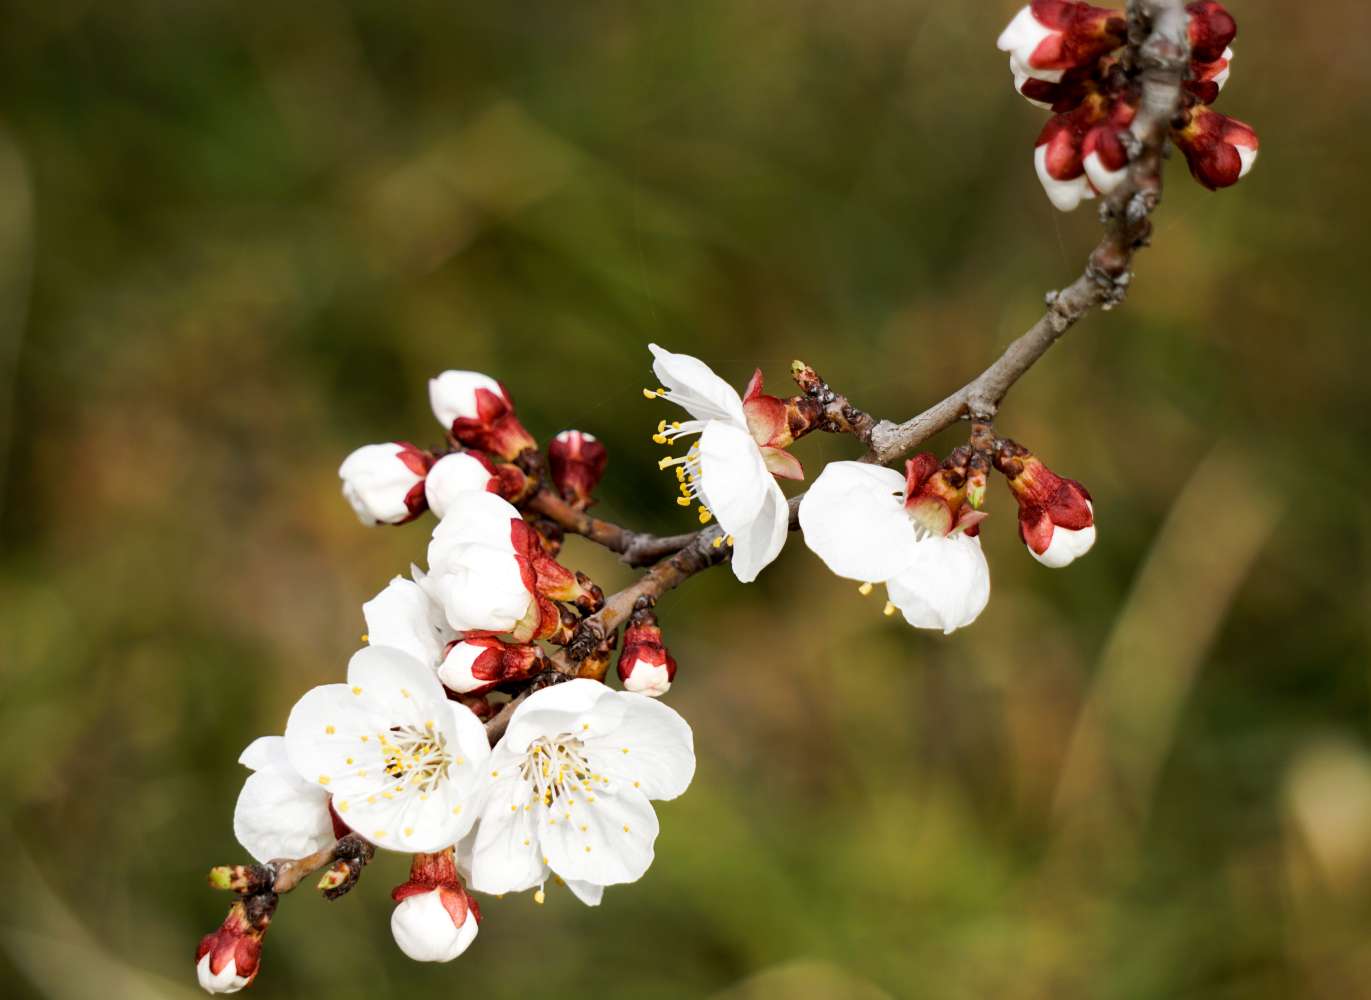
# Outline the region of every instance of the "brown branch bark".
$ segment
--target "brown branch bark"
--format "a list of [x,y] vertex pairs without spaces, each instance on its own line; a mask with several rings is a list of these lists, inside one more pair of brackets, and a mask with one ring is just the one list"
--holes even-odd
[[565,531],[582,536],[619,554],[622,562],[635,567],[649,566],[666,556],[681,550],[695,538],[696,532],[669,536],[660,536],[630,530],[614,523],[593,517],[572,506],[547,487],[539,490],[526,504],[526,508],[551,520]]

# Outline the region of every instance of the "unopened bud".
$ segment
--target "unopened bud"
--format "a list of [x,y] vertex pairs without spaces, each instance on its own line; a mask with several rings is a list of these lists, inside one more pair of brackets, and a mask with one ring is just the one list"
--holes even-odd
[[547,450],[553,484],[564,499],[581,507],[589,506],[593,502],[592,493],[604,475],[607,464],[607,452],[603,444],[591,434],[577,430],[566,430],[556,435]]
[[1093,547],[1096,535],[1092,501],[1086,489],[1078,482],[1058,476],[1033,454],[1013,441],[1006,440],[1001,443],[994,460],[996,469],[1004,474],[1019,505],[1019,533],[1031,555],[1044,565],[1054,568],[1065,567]]
[[499,382],[481,373],[449,370],[430,380],[429,386],[431,407],[436,418],[458,442],[469,447],[487,451],[510,461],[526,450],[536,447],[536,443],[518,421],[509,394]]
[[650,608],[643,608],[634,612],[625,631],[622,651],[618,663],[617,672],[625,690],[653,697],[659,697],[667,693],[676,674],[676,662],[664,645],[656,616]]
[[1192,175],[1205,187],[1212,190],[1232,185],[1249,172],[1257,159],[1259,142],[1255,131],[1245,123],[1215,111],[1204,105],[1197,105],[1185,113],[1183,126],[1172,130],[1172,138],[1185,156]]
[[431,455],[404,441],[364,446],[352,452],[339,467],[343,495],[364,524],[402,524],[418,516],[427,506],[424,482],[433,459]]
[[261,941],[270,923],[278,898],[275,893],[265,892],[250,896],[234,904],[220,928],[203,937],[196,951],[197,975],[201,986],[208,992],[217,994],[237,992],[250,984],[257,975],[260,961]]
[[413,857],[410,879],[392,892],[396,907],[392,914],[391,929],[396,943],[407,956],[416,961],[445,962],[453,960],[465,951],[477,934],[480,917],[478,906],[468,895],[455,867],[452,848],[436,854],[417,854]]
[[457,640],[450,645],[438,670],[438,676],[443,685],[453,692],[464,695],[480,695],[505,682],[524,679],[538,673],[544,667],[544,656],[541,649],[534,645],[506,643],[493,637],[472,637]]

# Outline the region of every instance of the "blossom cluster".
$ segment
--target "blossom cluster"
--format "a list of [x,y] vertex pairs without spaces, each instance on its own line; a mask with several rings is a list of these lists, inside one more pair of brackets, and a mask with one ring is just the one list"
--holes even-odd
[[[559,562],[565,529],[580,530],[608,461],[605,446],[589,433],[564,430],[541,452],[502,384],[480,373],[448,371],[430,381],[430,402],[447,440],[434,450],[399,442],[359,447],[339,467],[343,495],[364,524],[401,524],[434,513],[425,566],[397,576],[362,606],[366,645],[351,657],[344,680],[310,689],[292,708],[283,733],[251,742],[239,760],[250,770],[234,811],[234,833],[258,867],[216,870],[213,881],[244,896],[196,954],[200,983],[210,992],[232,992],[252,982],[276,901],[277,876],[289,859],[320,859],[326,895],[348,891],[374,848],[412,854],[410,879],[393,891],[392,933],[401,951],[419,961],[449,961],[464,952],[477,934],[481,913],[473,894],[531,891],[540,903],[551,880],[588,905],[599,904],[605,887],[638,880],[651,864],[658,823],[651,801],[677,798],[692,780],[695,763],[692,730],[661,698],[678,673],[650,597],[639,596],[626,616],[617,661],[618,690],[605,683],[617,636],[572,656],[578,634],[607,604],[598,585]],[[870,463],[838,461],[826,466],[796,506],[805,542],[837,575],[888,588],[887,615],[898,609],[913,626],[951,632],[974,621],[989,600],[989,572],[979,541],[989,471],[1002,472],[1019,506],[1020,535],[1035,559],[1061,567],[1090,548],[1095,533],[1090,496],[1077,482],[1059,477],[1027,450],[980,425],[971,442],[941,460],[929,452],[915,455],[902,473]],[[792,506],[776,480],[805,477],[790,445],[813,430],[833,430],[823,394],[795,370],[802,392],[788,399],[766,394],[759,369],[741,394],[698,359],[650,345],[658,387],[644,393],[682,408],[686,420],[660,419],[652,440],[680,452],[657,463],[677,477],[679,506],[697,507],[700,548],[748,583],[778,556],[792,527]]]
[[[1083,200],[1113,193],[1126,179],[1132,142],[1128,130],[1137,113],[1141,94],[1138,72],[1123,59],[1128,27],[1124,10],[1096,7],[1078,0],[1034,0],[1018,12],[999,38],[998,48],[1008,53],[1016,91],[1033,104],[1053,113],[1034,144],[1034,169],[1054,207],[1069,212]],[[1198,0],[1187,5],[1190,62],[1178,114],[1171,124],[1170,138],[1185,156],[1194,179],[1210,190],[1233,185],[1250,170],[1258,154],[1258,136],[1248,124],[1216,111],[1212,107],[1230,74],[1237,23],[1216,0]]]

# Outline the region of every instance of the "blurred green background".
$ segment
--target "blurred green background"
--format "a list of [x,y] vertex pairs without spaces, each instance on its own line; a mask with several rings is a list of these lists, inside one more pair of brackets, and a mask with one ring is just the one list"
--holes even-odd
[[[425,550],[426,526],[364,531],[338,495],[336,465],[356,445],[395,438],[435,443],[424,380],[450,366],[502,377],[536,435],[575,425],[603,437],[612,452],[601,512],[654,531],[689,528],[648,436],[664,410],[644,400],[650,340],[703,357],[740,388],[756,364],[782,392],[791,358],[802,357],[873,413],[904,418],[963,383],[1038,315],[1042,294],[1076,275],[1098,231],[1092,208],[1057,215],[1034,179],[1030,149],[1044,116],[1016,96],[995,38],[1017,4],[807,0],[558,3],[53,1],[3,4],[0,76],[0,844],[5,886],[0,961],[6,997],[194,997],[193,949],[228,903],[203,883],[209,865],[243,858],[230,830],[242,746],[281,726],[300,692],[339,677],[363,627],[358,606]],[[1368,727],[1368,512],[1364,186],[1371,66],[1348,42],[1371,29],[1365,5],[1235,1],[1238,60],[1219,107],[1256,125],[1265,147],[1253,175],[1216,196],[1191,183],[1178,157],[1127,307],[1085,320],[1012,392],[998,425],[1094,491],[1101,533],[1093,554],[1064,572],[1043,570],[1017,543],[1012,498],[995,483],[984,537],[995,595],[978,624],[949,638],[908,630],[822,568],[797,539],[753,587],[710,572],[663,602],[663,624],[682,669],[669,700],[695,727],[700,771],[688,795],[659,809],[664,828],[650,875],[588,911],[562,891],[487,902],[480,940],[450,967],[410,964],[390,942],[388,889],[403,879],[404,859],[388,855],[337,905],[304,891],[283,899],[252,995],[541,997],[1347,997],[1371,995],[1371,731]],[[632,576],[603,554],[573,542],[565,558],[613,589]],[[856,449],[830,437],[797,447],[810,472]]]

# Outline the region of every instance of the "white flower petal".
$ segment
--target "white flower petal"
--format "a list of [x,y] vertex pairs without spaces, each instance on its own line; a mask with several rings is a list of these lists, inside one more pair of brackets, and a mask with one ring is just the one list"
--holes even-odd
[[566,886],[582,903],[588,906],[597,906],[601,903],[604,891],[603,886],[574,879],[563,879]]
[[767,482],[768,489],[761,508],[751,522],[739,532],[734,532],[734,542],[731,563],[735,576],[740,582],[747,583],[754,581],[762,569],[775,560],[780,553],[788,536],[790,514],[788,502],[773,478]]
[[681,406],[697,419],[726,421],[742,429],[747,426],[741,399],[737,392],[700,360],[688,355],[673,353],[651,343],[648,348],[654,356],[653,370],[661,385],[671,391],[671,401]]
[[467,491],[457,495],[452,499],[446,516],[435,526],[429,550],[430,572],[438,572],[442,558],[435,558],[435,553],[472,543],[513,551],[512,522],[521,520],[521,516],[514,506],[499,496],[488,492]]
[[398,523],[408,519],[411,514],[406,502],[409,493],[425,478],[409,468],[398,456],[406,449],[395,443],[364,445],[348,455],[339,467],[342,493],[363,524]]
[[653,845],[659,830],[657,818],[645,795],[630,786],[596,794],[591,802],[577,795],[575,803],[556,803],[549,817],[539,823],[541,843],[551,869],[565,880],[585,881],[602,886],[632,882],[641,878],[653,860]]
[[255,860],[264,863],[273,859],[304,857],[334,842],[332,821],[328,809],[328,792],[320,786],[303,781],[292,769],[285,770],[269,767],[249,774],[236,802],[233,823],[235,837]]
[[913,526],[903,507],[904,476],[888,467],[845,460],[827,465],[800,502],[799,518],[806,545],[837,575],[862,582],[881,583],[900,573],[911,561],[916,540]]
[[401,649],[424,664],[436,664],[441,660],[444,648],[456,636],[442,617],[442,611],[419,584],[397,575],[383,591],[362,606],[369,644]]
[[221,994],[236,993],[248,985],[249,979],[237,975],[235,959],[230,959],[217,974],[210,972],[211,952],[201,957],[197,965],[197,976],[199,983],[204,990],[212,994]]
[[698,442],[699,483],[705,503],[724,529],[735,536],[745,531],[756,516],[775,484],[758,447],[748,432],[715,420],[707,425]]
[[526,586],[520,566],[512,552],[478,544],[467,544],[446,554],[441,571],[435,566],[425,581],[426,590],[442,605],[449,625],[458,632],[481,630],[502,632],[511,630],[528,612],[533,596]]
[[591,727],[583,741],[592,764],[618,785],[635,787],[650,799],[667,800],[680,796],[691,783],[696,766],[692,731],[683,717],[667,705],[642,695],[620,692],[612,704],[618,711],[617,719],[607,703],[599,703],[589,714],[587,720]]
[[348,685],[363,689],[369,703],[385,714],[393,725],[408,722],[424,723],[435,706],[445,706],[449,703],[432,667],[400,649],[379,645],[371,645],[356,652],[348,663]]
[[972,623],[988,603],[990,589],[989,570],[978,539],[960,533],[943,538],[933,537],[920,541],[916,547],[914,559],[902,573],[887,582],[890,599],[901,611],[909,624],[919,628],[940,629],[946,634]]
[[550,871],[544,861],[533,809],[529,807],[531,794],[530,785],[518,775],[519,759],[511,755],[496,753],[489,764],[500,776],[486,784],[480,819],[471,853],[471,889],[493,894],[522,891],[545,882]]
[[540,736],[553,736],[567,731],[585,740],[608,731],[619,722],[625,710],[614,696],[618,693],[600,682],[583,677],[541,689],[531,695],[516,708],[499,746],[504,752],[521,755],[528,749],[530,742]]

